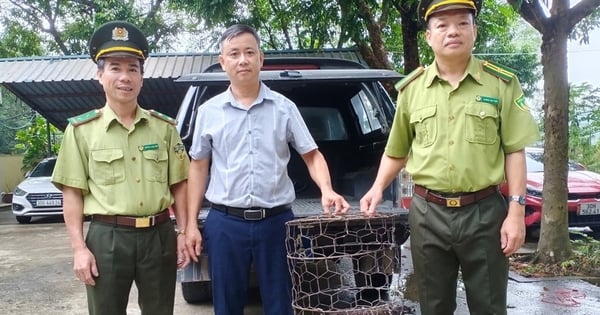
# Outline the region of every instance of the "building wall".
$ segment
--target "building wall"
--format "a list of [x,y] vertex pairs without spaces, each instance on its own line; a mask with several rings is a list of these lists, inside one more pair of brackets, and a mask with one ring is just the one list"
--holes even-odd
[[13,192],[14,188],[23,180],[24,176],[21,170],[23,157],[22,155],[8,155],[0,154],[0,192]]

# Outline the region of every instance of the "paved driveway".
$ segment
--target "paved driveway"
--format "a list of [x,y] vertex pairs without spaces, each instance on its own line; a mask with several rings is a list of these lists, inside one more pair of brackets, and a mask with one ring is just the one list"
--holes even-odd
[[[72,270],[72,259],[69,241],[61,218],[55,219],[34,219],[32,223],[26,225],[18,224],[8,207],[0,207],[0,314],[39,315],[84,315],[88,313],[84,286],[74,277]],[[508,315],[566,314],[589,315],[600,314],[600,288],[583,281],[575,279],[526,279],[511,273],[508,290]],[[411,284],[412,265],[410,259],[410,248],[403,244],[402,251],[402,267],[401,280],[404,291],[405,314],[419,314],[418,305],[413,300],[419,299]],[[177,288],[174,313],[178,315],[201,315],[214,314],[211,304],[195,305],[188,304],[183,300],[179,284]],[[468,314],[464,289],[459,283],[456,315]],[[131,293],[128,314],[141,314],[136,302],[137,293],[134,287]],[[255,315],[262,314],[260,302],[254,299],[246,310],[245,315]],[[535,248],[535,244],[527,244],[528,249]]]
[[[0,314],[37,315],[41,314],[54,315],[83,315],[88,314],[85,290],[84,286],[76,279],[72,271],[72,257],[69,240],[61,218],[34,218],[31,224],[22,225],[17,223],[9,208],[3,206],[0,210]],[[176,295],[174,315],[203,315],[214,314],[212,304],[193,305],[187,304],[183,299],[178,284]],[[134,286],[130,295],[128,310],[128,314],[141,314],[137,302],[137,291]],[[255,315],[262,314],[262,309],[259,302],[254,300],[247,309],[246,315]]]

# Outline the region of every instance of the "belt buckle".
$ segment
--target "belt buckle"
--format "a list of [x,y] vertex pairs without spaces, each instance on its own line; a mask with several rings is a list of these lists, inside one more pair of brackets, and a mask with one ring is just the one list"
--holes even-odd
[[446,198],[446,207],[461,207],[461,202],[460,197],[453,197],[449,198]]
[[246,220],[262,220],[265,216],[265,210],[263,209],[255,209],[257,210],[251,209],[244,210],[243,217]]
[[150,227],[150,223],[151,223],[150,217],[136,217],[135,220],[135,227],[138,228],[145,228]]

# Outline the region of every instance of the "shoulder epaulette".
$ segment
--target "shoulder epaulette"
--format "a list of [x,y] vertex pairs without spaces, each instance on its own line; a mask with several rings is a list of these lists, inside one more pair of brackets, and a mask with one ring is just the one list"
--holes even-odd
[[96,119],[100,117],[102,115],[102,111],[99,109],[96,109],[92,110],[74,117],[68,118],[68,122],[75,127],[79,126]]
[[510,82],[516,75],[517,71],[509,67],[496,63],[489,61],[483,61],[482,66],[483,70],[501,79],[506,82]]
[[402,79],[402,80],[395,84],[395,86],[396,90],[400,92],[401,91],[409,84],[423,73],[425,69],[423,66],[420,66]]
[[147,112],[152,116],[158,118],[170,124],[175,125],[177,124],[177,121],[169,116],[159,112],[152,109],[151,109]]

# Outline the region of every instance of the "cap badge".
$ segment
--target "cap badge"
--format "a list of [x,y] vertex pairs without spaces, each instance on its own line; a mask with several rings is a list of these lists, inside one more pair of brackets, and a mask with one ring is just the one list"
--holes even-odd
[[126,28],[122,27],[115,27],[112,32],[112,39],[114,40],[127,41],[129,40],[128,36],[128,32]]

